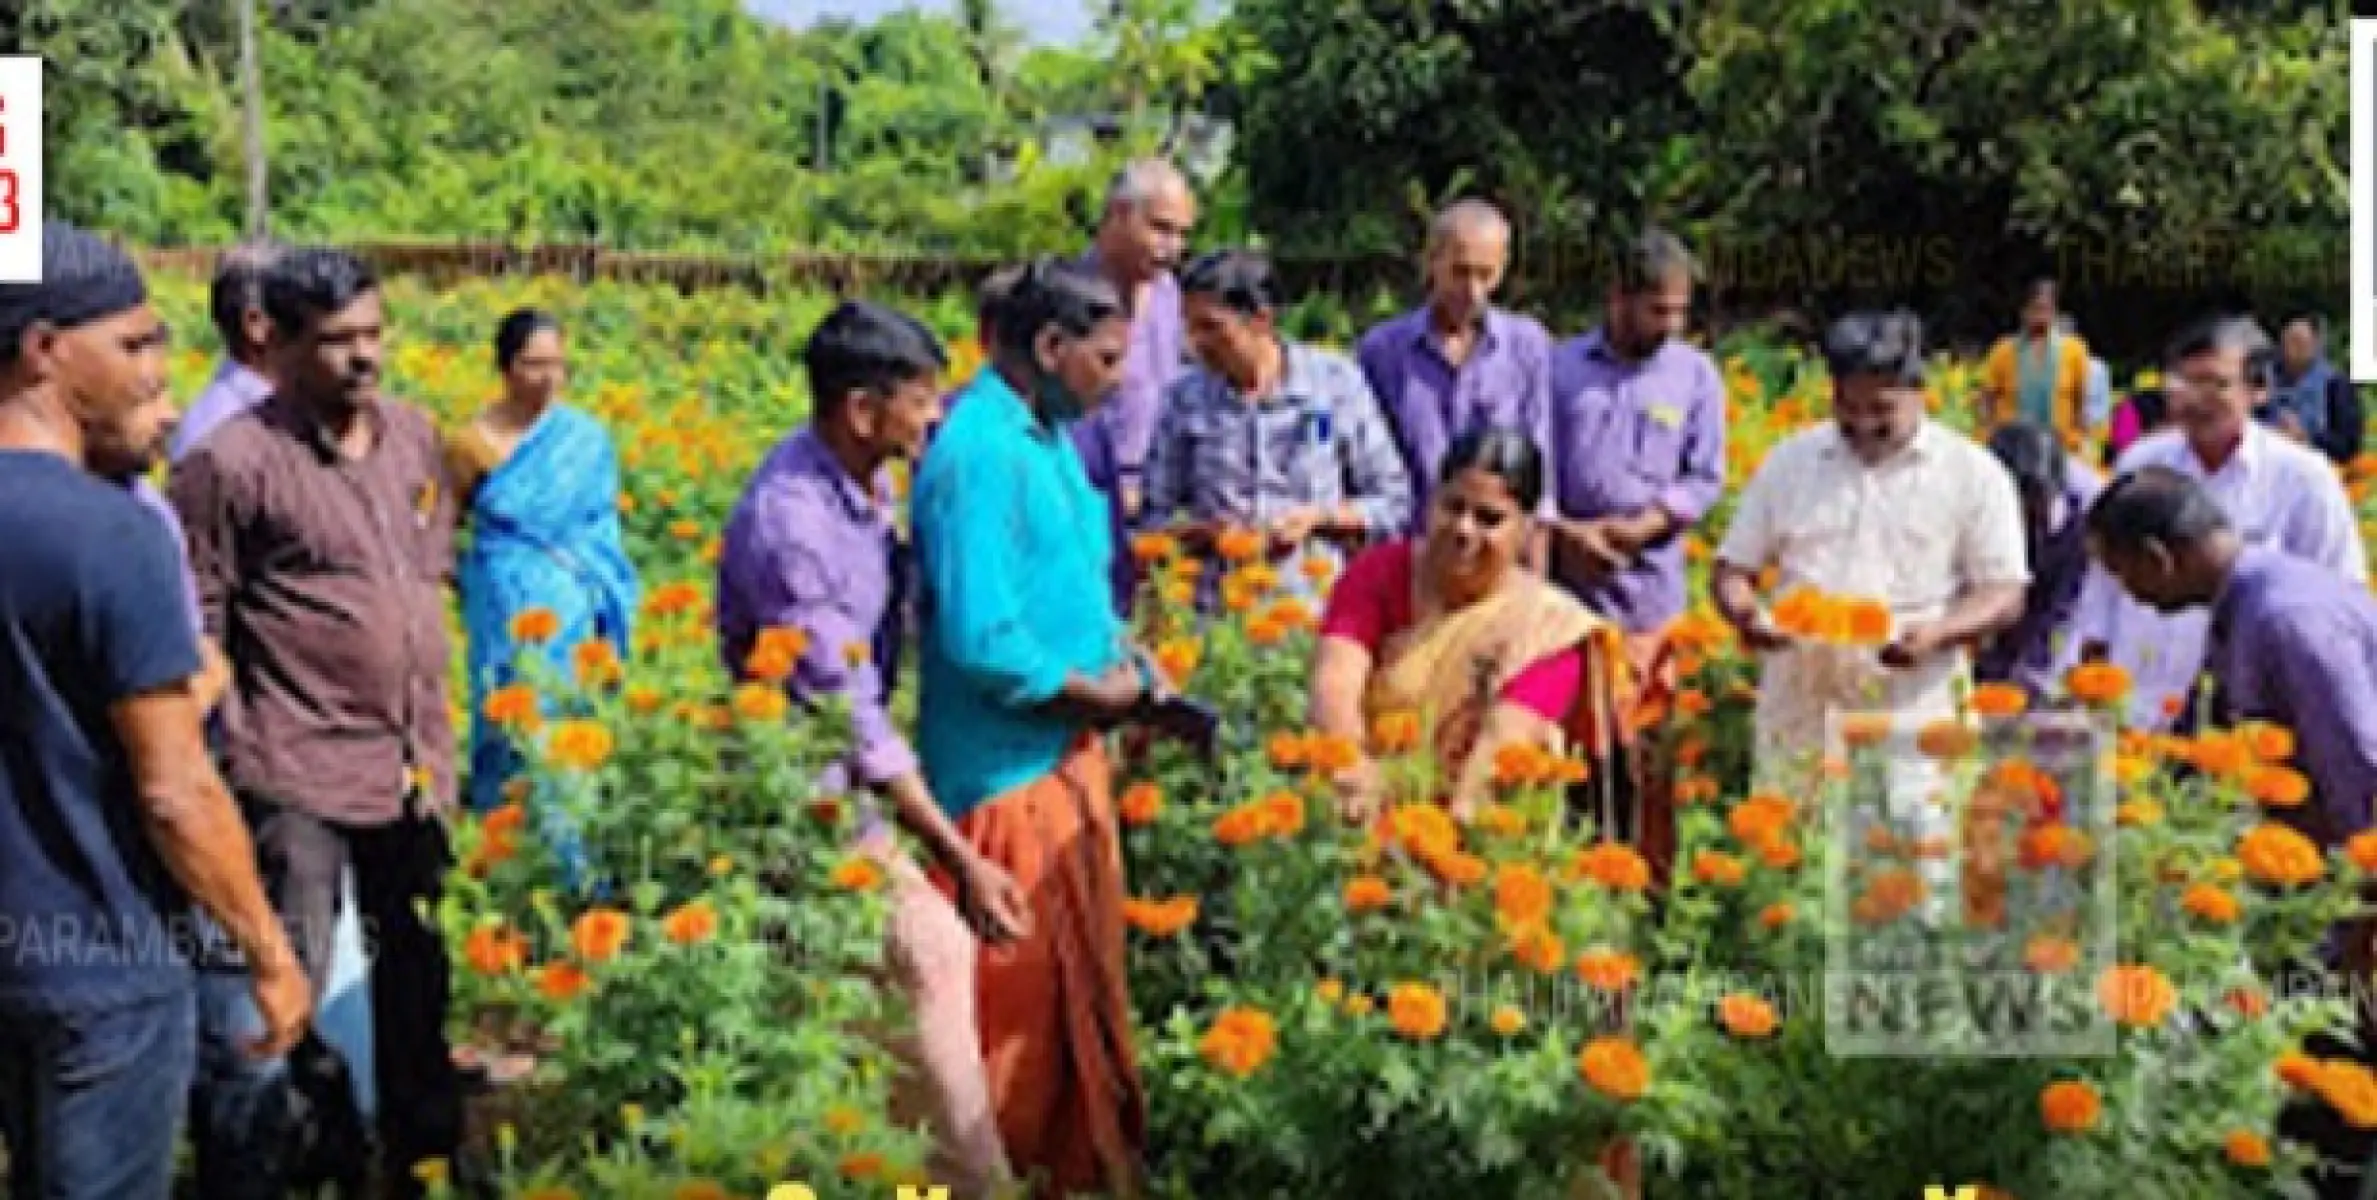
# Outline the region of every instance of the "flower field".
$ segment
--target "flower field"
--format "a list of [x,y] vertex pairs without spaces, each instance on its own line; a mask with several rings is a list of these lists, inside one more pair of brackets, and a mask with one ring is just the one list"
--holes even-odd
[[[1299,728],[1314,616],[1257,563],[1228,568],[1229,616],[1198,631],[1185,617],[1191,574],[1158,538],[1134,546],[1156,582],[1148,639],[1177,683],[1231,715],[1211,761],[1165,745],[1131,752],[1121,803],[1131,892],[1132,981],[1153,1123],[1150,1170],[1157,1195],[1589,1196],[1634,1158],[1657,1194],[1907,1196],[1939,1182],[1985,1182],[1999,1195],[2266,1195],[2305,1158],[2273,1132],[2280,1104],[2300,1094],[2377,1127],[2377,1076],[2299,1053],[2304,1034],[2339,1023],[2340,1005],[2279,981],[2377,868],[2377,833],[2330,859],[2270,816],[2306,798],[2285,730],[2249,727],[2179,740],[2097,730],[2079,754],[2022,720],[2020,697],[1976,688],[1967,721],[1911,730],[1855,722],[1807,795],[1751,788],[1748,767],[1752,668],[1714,617],[1690,619],[1671,741],[1683,803],[1675,887],[1655,898],[1641,858],[1559,818],[1569,790],[1598,783],[1580,762],[1514,752],[1495,763],[1499,797],[1464,828],[1443,813],[1417,715],[1393,714],[1372,731],[1395,801],[1374,826],[1344,823],[1323,780],[1354,749]],[[731,686],[713,653],[707,610],[716,536],[750,466],[806,413],[796,351],[830,300],[511,281],[435,290],[391,283],[391,392],[454,419],[494,394],[486,340],[501,312],[527,302],[555,310],[569,335],[572,399],[612,424],[624,457],[626,526],[647,596],[634,646],[584,648],[568,678],[537,677],[490,700],[533,748],[532,786],[557,798],[574,819],[596,893],[578,895],[518,800],[462,827],[443,922],[457,957],[456,1028],[535,1045],[539,1072],[482,1130],[516,1196],[757,1197],[786,1180],[829,1194],[880,1195],[923,1177],[923,1141],[896,1123],[887,1045],[901,1022],[881,966],[883,872],[848,848],[854,805],[812,785],[845,736],[834,714],[791,720],[775,689]],[[2105,1052],[1865,1057],[1833,1053],[1817,983],[1842,952],[1936,953],[1924,914],[1942,911],[1977,974],[2034,985],[2043,1010],[2103,1031]],[[1792,351],[1725,346],[1734,484],[1781,435],[1822,415],[1821,372]],[[1963,847],[1917,831],[1881,800],[1890,771],[1912,760],[1937,772]],[[1790,596],[1777,609],[1812,635],[1854,644],[1872,637],[1857,597]],[[177,330],[205,329],[202,286],[168,278],[162,299]],[[2084,671],[2069,682],[2078,711],[2110,713],[2125,681]],[[1936,407],[1958,421],[1974,374],[1969,363],[1941,365]],[[965,301],[951,296],[921,313],[952,338],[971,326]],[[195,395],[211,363],[191,348],[175,364],[180,394]],[[1950,1021],[1940,1045],[1973,1051],[1993,1033]],[[1703,564],[1730,507],[1721,506],[1689,546]],[[755,655],[789,664],[793,630]]]

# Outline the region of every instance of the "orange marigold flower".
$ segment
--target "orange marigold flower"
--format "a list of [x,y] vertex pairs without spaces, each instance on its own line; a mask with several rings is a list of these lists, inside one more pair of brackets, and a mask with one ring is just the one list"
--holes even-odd
[[1599,991],[1614,993],[1630,988],[1640,977],[1640,963],[1634,956],[1623,951],[1606,948],[1595,948],[1581,952],[1575,964],[1576,973],[1583,982]]
[[525,645],[540,644],[549,641],[559,634],[560,622],[554,611],[543,606],[533,606],[519,611],[510,619],[508,631],[512,640]]
[[1756,851],[1762,862],[1770,868],[1779,871],[1788,871],[1801,861],[1801,853],[1797,844],[1789,839],[1778,838],[1758,844]]
[[1778,1017],[1772,1005],[1760,997],[1747,993],[1732,993],[1721,999],[1718,1006],[1719,1021],[1730,1034],[1745,1039],[1762,1039],[1772,1036],[1778,1025]]
[[1504,1037],[1514,1036],[1525,1029],[1526,1021],[1524,1013],[1513,1005],[1502,1005],[1495,1008],[1489,1019],[1489,1026],[1496,1035]]
[[2241,904],[2237,897],[2227,889],[2208,883],[2197,883],[2186,889],[2181,898],[2182,908],[2191,915],[2212,924],[2228,924],[2237,921],[2241,914]]
[[2299,807],[2310,797],[2310,785],[2308,779],[2299,771],[2283,766],[2265,766],[2253,770],[2247,780],[2248,793],[2258,802],[2268,807],[2281,808]]
[[1686,688],[1679,691],[1674,698],[1677,713],[1688,719],[1695,719],[1706,715],[1713,708],[1713,703],[1706,693],[1696,688]]
[[743,673],[751,680],[763,683],[780,684],[789,679],[808,650],[808,635],[798,627],[769,627],[759,632],[746,656]]
[[2265,721],[2248,721],[2239,725],[2235,731],[2243,739],[2252,755],[2264,763],[2281,763],[2292,759],[2296,748],[2296,739],[2290,729]]
[[1362,913],[1384,909],[1392,902],[1392,891],[1385,879],[1372,875],[1359,875],[1348,881],[1343,890],[1343,902],[1350,913]]
[[1305,749],[1307,766],[1313,771],[1328,775],[1334,775],[1351,769],[1362,760],[1362,748],[1352,738],[1316,733],[1308,737]]
[[732,697],[732,709],[741,719],[754,724],[778,723],[784,720],[789,710],[789,703],[781,689],[773,685],[758,683],[747,683],[737,687]]
[[2233,733],[2216,731],[2199,736],[2192,747],[2190,758],[2194,766],[2204,773],[2226,779],[2242,779],[2254,765],[2252,753],[2243,738]]
[[2271,1149],[2266,1139],[2252,1131],[2240,1129],[2229,1132],[2223,1140],[2223,1153],[2232,1164],[2242,1167],[2257,1169],[2269,1166],[2272,1160]]
[[1384,755],[1406,754],[1418,747],[1421,735],[1421,722],[1418,714],[1409,710],[1399,710],[1380,714],[1371,724],[1371,742],[1377,752]]
[[856,1181],[878,1178],[884,1173],[886,1163],[882,1155],[873,1153],[853,1153],[842,1157],[837,1164],[837,1172],[844,1178]]
[[1616,891],[1639,892],[1648,886],[1650,878],[1649,864],[1630,846],[1615,841],[1603,841],[1577,854],[1571,867],[1572,874]]
[[1133,784],[1124,791],[1118,801],[1118,812],[1125,823],[1137,827],[1152,825],[1159,817],[1164,803],[1160,788],[1152,782],[1142,781]]
[[659,710],[665,701],[665,696],[657,689],[648,685],[638,684],[629,687],[625,694],[625,702],[630,711],[638,715],[647,716]]
[[1272,734],[1266,742],[1267,757],[1273,766],[1282,770],[1293,770],[1308,766],[1310,759],[1310,741],[1305,735],[1295,732],[1283,731]]
[[829,1133],[843,1137],[851,1136],[865,1127],[865,1115],[855,1107],[844,1104],[836,1104],[828,1108],[823,1115],[823,1122]]
[[2362,872],[2377,874],[2377,831],[2365,831],[2348,838],[2344,847],[2345,857]]
[[1786,829],[1793,817],[1794,807],[1793,802],[1775,792],[1759,791],[1752,794],[1734,807],[1727,815],[1728,830],[1737,841],[1746,846],[1756,846],[1775,839]]
[[1875,873],[1865,889],[1852,904],[1851,915],[1861,923],[1880,925],[1894,921],[1911,911],[1926,898],[1927,888],[1921,877],[1905,867],[1891,867]]
[[2158,803],[2150,799],[2141,798],[2122,802],[2116,809],[2116,819],[2118,824],[2124,827],[2139,828],[2150,827],[2160,823],[2164,817],[2164,811]]
[[519,801],[511,801],[498,806],[487,814],[480,822],[481,830],[489,836],[507,836],[516,834],[524,828],[526,817],[525,807]]
[[1840,627],[1840,641],[1859,646],[1882,646],[1888,644],[1892,636],[1894,623],[1892,612],[1887,604],[1877,599],[1857,597],[1841,599],[1837,617]]
[[1273,837],[1294,837],[1303,830],[1306,818],[1304,799],[1294,791],[1274,790],[1259,801],[1265,832]]
[[2132,682],[2126,670],[2112,662],[2089,662],[2076,665],[2066,674],[2065,687],[2072,697],[2086,704],[2108,706],[2118,703],[2128,695]]
[[2323,878],[2325,866],[2318,847],[2300,833],[2283,825],[2265,822],[2247,831],[2238,843],[2237,856],[2247,874],[2258,882],[2275,886],[2307,885]]
[[554,760],[565,768],[580,771],[594,771],[608,761],[614,746],[612,735],[606,727],[593,721],[571,720],[557,723],[550,734],[548,751]]
[[1466,852],[1455,851],[1450,853],[1429,855],[1425,859],[1425,865],[1443,883],[1457,887],[1475,886],[1486,878],[1488,867],[1484,859]]
[[1795,915],[1795,908],[1788,902],[1774,902],[1762,909],[1757,918],[1760,925],[1769,930],[1778,929],[1790,922]]
[[1290,631],[1289,627],[1275,619],[1268,613],[1249,622],[1246,627],[1246,633],[1249,641],[1256,646],[1267,647],[1276,646],[1285,640]]
[[632,929],[632,922],[625,912],[609,908],[595,908],[583,913],[573,922],[571,935],[573,948],[578,958],[588,963],[597,964],[610,961],[624,949]]
[[1693,861],[1693,871],[1696,878],[1713,885],[1729,887],[1739,885],[1746,878],[1746,866],[1739,858],[1714,850],[1702,850],[1695,855]]
[[1240,1079],[1248,1078],[1274,1055],[1277,1042],[1274,1020],[1266,1013],[1250,1007],[1234,1006],[1223,1010],[1198,1041],[1199,1055],[1216,1070]]
[[466,939],[464,957],[476,973],[489,976],[502,975],[520,969],[525,960],[527,949],[524,938],[506,924],[484,925],[473,929]]
[[689,614],[701,606],[703,599],[700,587],[689,582],[675,581],[660,586],[651,593],[645,604],[647,611],[663,617]]
[[1493,781],[1496,786],[1507,789],[1527,786],[1543,779],[1554,769],[1549,764],[1552,757],[1542,748],[1531,742],[1511,742],[1496,748],[1493,761]]
[[2312,1090],[2322,1069],[2321,1062],[2307,1055],[2293,1050],[2280,1055],[2273,1065],[2274,1074],[2286,1085],[2297,1090]]
[[1123,915],[1127,924],[1150,936],[1160,938],[1173,936],[1193,924],[1199,912],[1199,901],[1195,895],[1179,895],[1162,900],[1126,899],[1123,904]]
[[1502,804],[1489,802],[1480,806],[1474,821],[1476,827],[1492,835],[1504,837],[1518,837],[1526,833],[1528,824],[1526,815],[1518,809]]
[[1246,563],[1254,561],[1262,554],[1265,542],[1264,536],[1258,531],[1242,528],[1232,528],[1222,532],[1216,539],[1216,549],[1225,560],[1235,563]]
[[616,648],[608,639],[592,638],[579,644],[572,651],[573,668],[577,679],[581,684],[590,687],[606,685],[619,679],[623,670]]
[[2311,1087],[2348,1125],[2361,1130],[2377,1128],[2377,1076],[2365,1065],[2345,1058],[2322,1061],[2311,1082]]
[[1452,853],[1459,848],[1460,836],[1458,827],[1447,812],[1440,806],[1428,802],[1399,805],[1389,815],[1389,829],[1395,841],[1407,848],[1416,856],[1425,857]]
[[1927,723],[1916,733],[1916,748],[1927,756],[1945,761],[1957,760],[1970,755],[1978,748],[1979,734],[1964,722],[1951,718],[1944,718]]
[[503,727],[524,731],[533,731],[541,724],[538,697],[534,689],[525,684],[512,684],[491,690],[483,701],[482,712],[488,720]]
[[1134,557],[1139,563],[1150,565],[1166,561],[1178,557],[1180,553],[1179,542],[1169,534],[1155,532],[1139,534],[1131,540],[1131,549]]
[[1413,1040],[1432,1040],[1442,1035],[1448,1023],[1448,1007],[1444,994],[1427,983],[1408,982],[1398,984],[1390,989],[1388,997],[1388,1015],[1391,1027],[1400,1035]]
[[2076,869],[2086,864],[2093,855],[2093,843],[2085,833],[2068,825],[2058,822],[2036,826],[2022,833],[2019,848],[2019,860],[2026,869],[2039,870],[2054,866]]
[[2224,1001],[2230,1009],[2246,1019],[2258,1019],[2269,1012],[2269,996],[2259,988],[2241,985],[2231,988],[2224,996]]
[[2098,1000],[2108,1015],[2119,1024],[2140,1028],[2161,1025],[2178,1005],[2176,989],[2168,978],[2151,964],[2109,966],[2099,977],[2097,984]]
[[1508,947],[1515,960],[1539,974],[1552,974],[1560,969],[1566,952],[1562,939],[1545,924],[1531,923],[1513,927],[1508,939]]
[[662,934],[673,943],[686,946],[699,944],[714,936],[718,926],[718,916],[714,906],[707,899],[697,899],[683,905],[666,915],[662,922]]
[[1194,638],[1183,637],[1166,640],[1158,649],[1156,656],[1157,664],[1174,687],[1185,686],[1201,661],[1202,643]]
[[1630,1040],[1617,1036],[1603,1036],[1588,1042],[1580,1052],[1577,1062],[1579,1073],[1588,1085],[1605,1096],[1624,1102],[1637,1100],[1647,1093],[1651,1082],[1650,1065],[1640,1049]]
[[1509,863],[1497,868],[1494,874],[1494,897],[1497,914],[1505,921],[1515,925],[1537,924],[1549,918],[1554,900],[1552,885],[1534,867],[1521,863]]
[[862,855],[853,855],[842,860],[832,871],[829,877],[829,884],[840,890],[854,892],[874,890],[883,883],[883,873],[875,861]]
[[1267,831],[1264,815],[1259,808],[1249,805],[1241,805],[1226,811],[1214,820],[1211,834],[1224,846],[1235,848],[1243,847],[1261,839]]
[[2096,1088],[2087,1082],[2067,1080],[2049,1084],[2040,1094],[2040,1107],[2043,1123],[2051,1132],[2069,1134],[2086,1132],[2094,1127],[2100,1118],[2102,1106],[2101,1098]]
[[1879,745],[1889,739],[1895,728],[1895,719],[1885,714],[1865,713],[1851,713],[1843,716],[1840,723],[1842,741],[1849,747],[1869,747]]
[[2003,683],[1983,683],[1973,689],[1970,699],[1972,710],[1979,715],[1988,718],[2012,718],[2027,710],[2028,696],[2021,687]]
[[565,961],[556,961],[537,968],[534,974],[535,985],[541,996],[554,1003],[565,1004],[581,995],[591,984],[590,976],[578,965]]

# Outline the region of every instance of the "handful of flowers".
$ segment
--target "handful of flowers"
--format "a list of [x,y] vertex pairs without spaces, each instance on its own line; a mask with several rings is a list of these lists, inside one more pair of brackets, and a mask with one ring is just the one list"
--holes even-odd
[[1889,644],[1896,624],[1889,606],[1878,598],[1830,594],[1800,584],[1784,591],[1774,602],[1767,615],[1771,626],[1779,633],[1802,642],[1831,645],[1877,648]]

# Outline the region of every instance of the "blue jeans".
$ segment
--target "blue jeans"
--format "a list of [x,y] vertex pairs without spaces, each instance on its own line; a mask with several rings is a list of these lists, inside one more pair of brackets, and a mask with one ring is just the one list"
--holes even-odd
[[196,1025],[193,991],[185,985],[157,998],[92,1013],[32,1016],[15,1013],[0,1021],[0,1137],[8,1146],[8,1192],[48,1200],[162,1200],[171,1192],[175,1150],[195,1057]]

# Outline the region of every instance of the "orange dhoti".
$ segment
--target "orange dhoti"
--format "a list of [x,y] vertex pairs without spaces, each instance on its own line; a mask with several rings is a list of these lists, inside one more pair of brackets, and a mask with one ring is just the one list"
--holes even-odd
[[973,848],[1011,874],[1027,897],[1031,932],[1020,941],[979,949],[977,972],[978,1021],[991,1102],[1010,1165],[1042,1195],[1083,1193],[1130,1194],[1136,1191],[1146,1130],[1146,1101],[1132,1046],[1125,968],[1124,885],[1108,758],[1101,741],[1084,736],[1048,776],[985,802],[956,823]]

